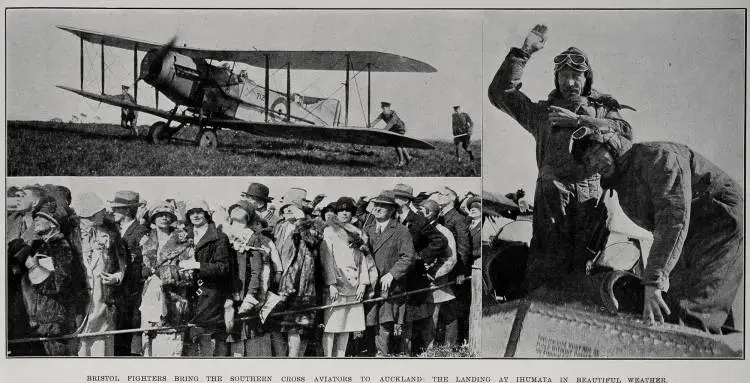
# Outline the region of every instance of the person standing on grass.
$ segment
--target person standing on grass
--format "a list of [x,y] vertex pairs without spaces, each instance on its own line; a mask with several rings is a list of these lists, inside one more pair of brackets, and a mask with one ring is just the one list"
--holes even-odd
[[469,156],[469,160],[473,162],[474,158],[472,151],[468,147],[470,143],[472,131],[474,124],[470,117],[467,113],[461,111],[461,107],[457,105],[453,107],[454,111],[452,115],[452,128],[455,147],[455,151],[457,162],[461,164],[461,160],[459,152],[459,145],[462,146]]
[[[401,135],[404,135],[406,131],[406,127],[404,122],[400,118],[391,108],[391,103],[383,101],[381,104],[382,111],[375,120],[368,124],[368,128],[371,128],[381,121],[385,121],[386,125],[384,129]],[[411,162],[412,158],[407,149],[403,147],[396,147],[396,150],[398,158],[397,168],[403,167]]]

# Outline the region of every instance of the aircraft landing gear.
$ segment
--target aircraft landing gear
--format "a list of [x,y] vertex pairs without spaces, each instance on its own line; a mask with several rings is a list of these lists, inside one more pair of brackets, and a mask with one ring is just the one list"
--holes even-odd
[[150,143],[158,145],[164,144],[168,141],[171,136],[168,130],[168,125],[164,122],[160,121],[155,123],[150,127],[148,135],[148,139]]
[[197,145],[202,148],[215,149],[218,147],[218,138],[216,133],[214,129],[205,128],[201,128],[200,132],[198,134],[196,141]]

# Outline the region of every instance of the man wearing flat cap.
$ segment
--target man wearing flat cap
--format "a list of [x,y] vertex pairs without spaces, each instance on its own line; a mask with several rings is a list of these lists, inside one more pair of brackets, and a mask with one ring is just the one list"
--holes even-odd
[[[415,266],[407,276],[407,289],[410,291],[429,287],[430,283],[425,265],[432,265],[440,260],[444,259],[448,249],[448,240],[433,226],[428,224],[426,219],[413,205],[414,196],[412,186],[405,184],[397,184],[394,188],[395,201],[399,207],[397,214],[397,220],[408,229],[412,239],[416,256]],[[412,355],[413,333],[414,328],[418,329],[424,348],[430,346],[433,342],[435,329],[433,325],[432,318],[434,307],[429,294],[419,294],[408,297],[407,301],[402,338],[402,352],[408,355]]]
[[[390,190],[381,191],[379,196],[372,200],[373,206],[372,213],[375,219],[368,222],[364,229],[369,239],[369,243],[378,273],[379,279],[374,285],[376,295],[384,297],[402,293],[407,290],[407,276],[414,266],[416,259],[413,243],[409,230],[395,219],[395,214],[398,207],[395,194]],[[392,354],[389,345],[400,311],[404,309],[405,299],[400,299],[377,302],[366,308],[366,323],[370,331],[376,330],[375,344],[378,355],[383,356]]]
[[[123,106],[121,109],[121,127],[125,129],[130,129],[132,136],[137,136],[136,124],[137,118],[137,112],[133,109],[129,107]],[[129,85],[122,85],[122,92],[120,98],[124,101],[135,104],[136,102],[135,98],[129,93]]]
[[[381,104],[382,111],[375,120],[368,124],[368,127],[372,127],[381,121],[385,121],[386,125],[384,129],[401,135],[404,135],[406,131],[405,123],[400,118],[391,108],[390,102],[383,101]],[[402,147],[396,147],[396,151],[398,156],[398,162],[396,166],[400,168],[408,164],[412,159],[406,148]]]
[[521,91],[521,79],[525,65],[534,53],[545,46],[547,26],[537,24],[527,36],[521,48],[512,48],[498,70],[489,88],[489,98],[492,104],[513,118],[535,138],[538,173],[534,203],[533,237],[526,275],[527,290],[531,292],[544,285],[555,290],[568,285],[575,289],[575,278],[585,273],[585,247],[588,229],[596,202],[601,193],[599,174],[591,173],[575,162],[568,150],[573,131],[580,127],[585,127],[610,130],[626,137],[632,137],[631,127],[617,111],[623,108],[613,97],[597,92],[593,87],[593,71],[588,57],[578,48],[570,47],[554,58],[554,88],[546,100],[534,102]]
[[[141,251],[140,242],[143,237],[149,234],[149,229],[139,223],[136,219],[137,210],[144,204],[139,200],[139,194],[132,191],[117,191],[113,200],[107,201],[113,213],[114,220],[117,225],[125,247],[125,256],[127,268],[122,285],[124,298],[117,324],[117,330],[140,328],[140,313],[138,309],[143,286],[142,275],[143,259]],[[133,340],[140,343],[140,336],[134,337],[132,333],[115,335],[115,356],[129,356],[133,354],[139,354],[141,349],[138,345],[132,345]]]
[[459,151],[459,145],[462,146],[469,156],[470,161],[474,161],[474,157],[472,152],[468,147],[470,143],[472,131],[474,124],[470,117],[467,113],[461,111],[461,107],[457,105],[453,107],[454,111],[452,115],[452,128],[455,147],[455,151],[457,162],[461,162]]

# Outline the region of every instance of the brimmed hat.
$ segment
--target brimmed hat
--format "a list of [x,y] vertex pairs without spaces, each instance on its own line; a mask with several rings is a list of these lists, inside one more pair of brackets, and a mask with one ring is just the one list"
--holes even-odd
[[355,202],[352,198],[348,197],[340,197],[334,204],[334,212],[344,211],[348,211],[352,213],[352,214],[356,214],[357,206]]
[[311,212],[312,208],[310,205],[310,201],[306,199],[307,190],[300,188],[291,188],[284,194],[281,200],[282,205],[278,211],[282,211],[290,205],[294,205],[302,210],[307,213]]
[[394,193],[396,197],[398,197],[405,198],[410,200],[414,199],[413,193],[413,189],[410,185],[404,184],[396,184],[396,185],[393,190]]
[[121,84],[121,88],[124,89],[130,89],[130,86],[128,85],[123,84],[122,86]]
[[39,217],[43,217],[57,226],[61,228],[61,222],[63,218],[58,209],[57,201],[51,196],[45,196],[40,199],[34,207],[32,214],[33,218]]
[[390,190],[383,190],[378,196],[371,200],[372,203],[388,204],[396,206],[395,197],[396,197],[394,191]]
[[247,224],[252,223],[256,218],[256,213],[254,205],[249,202],[245,200],[240,200],[230,206],[227,210],[227,214],[231,217],[231,212],[235,209],[239,208],[247,214]]
[[78,217],[85,218],[89,218],[94,216],[98,213],[105,209],[105,204],[96,194],[89,192],[84,192],[76,197],[72,207]]
[[391,105],[391,103],[386,101],[382,101],[381,104],[381,108],[384,107],[390,107]]
[[247,191],[240,194],[243,197],[253,197],[257,198],[266,202],[270,202],[274,199],[271,197],[269,197],[269,189],[266,185],[259,183],[251,183],[248,187]]
[[155,205],[150,212],[150,220],[153,222],[156,216],[160,214],[165,214],[169,215],[172,219],[172,221],[177,221],[177,217],[175,213],[173,204],[166,201],[162,201]]
[[137,207],[143,204],[139,201],[139,193],[131,191],[117,191],[113,200],[107,201],[111,208],[126,207]]
[[206,201],[202,200],[190,200],[186,202],[185,208],[185,212],[186,216],[193,210],[201,210],[207,214],[210,214],[211,211]]
[[460,105],[457,105],[453,106],[453,109],[455,110],[460,108]]

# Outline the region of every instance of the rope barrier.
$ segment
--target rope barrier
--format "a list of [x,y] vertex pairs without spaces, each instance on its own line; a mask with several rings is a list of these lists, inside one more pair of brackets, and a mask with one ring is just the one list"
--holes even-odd
[[[71,334],[59,336],[9,339],[7,344],[13,344],[61,340],[68,339],[75,339],[132,333],[155,332],[162,332],[172,330],[184,330],[218,324],[223,324],[225,320],[218,320],[216,321],[206,322],[199,324],[188,324],[177,326],[165,326],[145,328],[114,330],[92,333]],[[309,307],[301,309],[272,313],[267,317],[274,317],[297,314],[312,311],[316,311],[335,308],[345,307],[362,304],[366,304],[398,299],[417,294],[434,291],[442,288],[457,284],[456,280],[447,283],[435,286],[413,290],[398,294],[369,299],[358,302],[352,302]],[[259,313],[251,316],[246,316],[239,318],[235,318],[233,322],[242,322],[254,319],[260,318]],[[472,278],[471,277],[464,277],[464,284]]]

